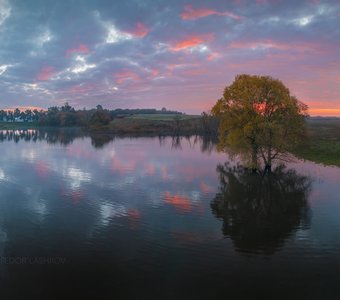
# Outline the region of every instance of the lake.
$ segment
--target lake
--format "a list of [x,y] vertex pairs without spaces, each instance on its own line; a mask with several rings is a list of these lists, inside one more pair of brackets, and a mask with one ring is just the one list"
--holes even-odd
[[177,138],[163,137],[115,138],[104,135],[89,136],[73,130],[28,131],[0,131],[0,299],[271,299],[340,299],[340,168],[318,165],[311,162],[294,161],[274,169],[270,178],[250,174],[229,159],[226,154],[216,152],[213,144],[199,137]]

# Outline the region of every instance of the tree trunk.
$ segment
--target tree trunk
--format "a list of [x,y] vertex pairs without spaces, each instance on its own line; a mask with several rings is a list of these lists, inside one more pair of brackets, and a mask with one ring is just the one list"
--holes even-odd
[[256,146],[254,144],[252,147],[251,162],[251,166],[253,173],[256,173],[258,168],[258,163],[257,159],[258,151]]

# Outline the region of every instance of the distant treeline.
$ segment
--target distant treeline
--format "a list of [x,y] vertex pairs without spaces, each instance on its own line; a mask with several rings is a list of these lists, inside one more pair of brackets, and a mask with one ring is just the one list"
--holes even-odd
[[44,111],[30,110],[20,111],[18,108],[13,111],[0,110],[0,121],[5,122],[34,122],[37,126],[60,127],[81,127],[93,131],[123,135],[217,135],[218,122],[215,118],[208,114],[203,112],[201,116],[188,116],[181,112],[167,110],[165,107],[160,110],[154,109],[117,109],[111,110],[105,109],[100,105],[92,109],[87,109],[77,110],[67,103],[60,107],[57,106],[51,107]]
[[77,110],[67,103],[66,103],[60,107],[56,106],[48,108],[47,111],[34,109],[33,111],[29,109],[22,111],[18,108],[11,110],[0,110],[0,121],[5,122],[36,122],[40,125],[45,126],[59,126],[63,127],[82,126],[95,126],[106,125],[115,118],[122,118],[137,114],[158,114],[181,115],[184,113],[168,110],[165,107],[160,110],[154,109],[120,109],[108,110],[99,105],[95,108],[87,110],[85,109],[81,110]]

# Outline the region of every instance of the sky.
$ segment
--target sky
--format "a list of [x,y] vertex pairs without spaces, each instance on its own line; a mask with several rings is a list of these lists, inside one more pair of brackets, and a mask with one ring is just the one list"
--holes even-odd
[[106,108],[164,108],[197,114],[209,110],[222,95],[224,87],[231,84],[237,74],[265,75],[280,79],[298,99],[307,104],[311,115],[323,115],[340,116],[340,0],[204,0],[43,0],[0,0],[0,108],[24,106],[48,107],[68,103],[77,108],[92,108],[99,104]]

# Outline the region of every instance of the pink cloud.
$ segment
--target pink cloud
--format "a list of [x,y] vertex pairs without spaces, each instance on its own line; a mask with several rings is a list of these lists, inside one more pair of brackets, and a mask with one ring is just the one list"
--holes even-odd
[[184,10],[181,14],[181,18],[184,20],[194,20],[212,15],[222,16],[226,16],[236,20],[238,20],[242,19],[242,17],[227,11],[221,12],[214,10],[206,8],[195,8],[194,9],[192,5],[185,5]]
[[214,35],[212,34],[205,34],[207,35],[193,36],[187,37],[187,38],[183,40],[176,43],[174,47],[170,48],[171,51],[177,52],[183,50],[185,50],[196,47],[204,43],[209,42],[214,39]]
[[143,38],[149,33],[149,28],[144,24],[140,22],[139,21],[136,25],[136,27],[131,31],[127,33],[129,33],[136,37]]
[[210,61],[212,61],[218,58],[220,55],[220,54],[215,52],[213,53],[212,53],[209,55],[207,59]]
[[151,70],[151,74],[153,77],[157,77],[159,74],[159,70],[157,69],[153,69]]
[[55,68],[51,66],[45,65],[47,66],[42,67],[38,73],[37,76],[37,80],[42,81],[46,81],[50,79],[53,75],[55,72]]
[[72,94],[85,94],[97,88],[97,85],[90,83],[86,83],[82,84],[74,85],[68,88],[67,92],[68,92]]
[[242,49],[259,50],[274,49],[282,51],[298,52],[303,53],[324,54],[329,50],[324,45],[320,46],[319,44],[311,43],[302,43],[304,42],[296,43],[288,43],[280,42],[268,39],[263,40],[243,41],[235,41],[229,44],[228,49]]
[[190,70],[184,70],[182,73],[183,75],[196,76],[208,73],[207,69],[192,69]]
[[74,53],[89,53],[90,51],[87,45],[83,44],[79,44],[77,47],[71,48],[67,50],[66,49],[65,56],[67,57],[73,54]]
[[123,70],[119,72],[112,75],[115,77],[117,85],[118,84],[122,84],[126,82],[131,81],[137,82],[141,80],[140,76],[136,73],[132,71],[128,70]]

